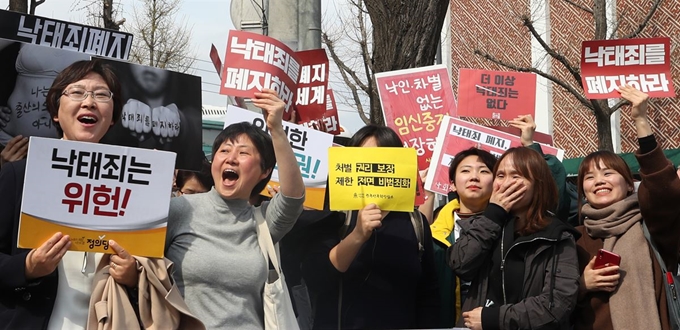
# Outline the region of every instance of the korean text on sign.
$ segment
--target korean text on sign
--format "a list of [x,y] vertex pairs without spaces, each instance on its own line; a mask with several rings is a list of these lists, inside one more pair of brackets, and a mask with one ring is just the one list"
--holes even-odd
[[175,157],[175,153],[32,137],[30,141],[21,218],[19,245],[23,247],[37,247],[58,230],[72,236],[72,250],[104,252],[108,251],[108,239],[114,239],[132,253],[147,256],[162,256]]
[[100,56],[123,60],[127,60],[132,44],[133,38],[132,34],[68,22],[8,11],[0,10],[0,38],[8,39],[38,45],[90,54]]
[[379,73],[375,75],[384,116],[385,123],[399,134],[404,146],[416,148],[418,157],[418,168],[423,169],[428,168],[434,141],[443,115],[456,115],[456,103],[451,86],[449,73],[445,66],[439,65],[426,67]]
[[371,203],[377,204],[382,210],[411,212],[414,206],[415,188],[417,181],[417,167],[415,150],[411,148],[363,148],[352,147],[348,148],[330,148],[329,153],[329,172],[330,206],[331,210],[358,210]]
[[299,123],[300,125],[331,134],[336,135],[340,133],[339,119],[335,102],[333,91],[330,89],[328,89],[326,95],[325,110],[321,117],[316,119],[312,119]]
[[585,41],[582,45],[581,72],[586,97],[590,99],[597,99],[616,98],[620,97],[616,87],[626,84],[630,85],[654,97],[671,97],[675,96],[673,85],[671,80],[670,63],[670,38],[651,38],[649,39],[633,39]]
[[282,43],[272,38],[258,34],[241,31],[231,30],[229,34],[220,90],[220,94],[243,97],[252,97],[253,93],[260,91],[263,87],[275,90],[286,104],[286,115],[284,119],[289,119],[291,107],[296,98],[297,83],[300,76],[300,62],[291,50]]
[[520,115],[530,115],[534,116],[535,110],[536,76],[530,73],[468,69],[460,69],[459,76],[459,93],[458,116],[463,117],[473,117],[494,119],[511,120]]
[[[452,117],[446,116],[442,122],[439,133],[437,137],[437,144],[433,156],[433,160],[429,169],[427,177],[425,181],[425,189],[444,195],[450,191],[450,183],[448,173],[449,167],[453,158],[458,152],[474,147],[485,150],[497,157],[499,157],[509,148],[522,146],[520,137],[504,132],[496,130]],[[548,145],[540,145],[545,154],[555,155],[560,160],[563,156],[564,151]]]

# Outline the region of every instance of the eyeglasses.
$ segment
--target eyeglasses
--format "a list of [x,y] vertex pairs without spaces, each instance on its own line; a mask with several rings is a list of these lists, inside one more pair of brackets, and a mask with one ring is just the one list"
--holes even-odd
[[114,94],[110,91],[105,89],[100,89],[93,91],[88,91],[82,88],[77,87],[73,87],[66,90],[61,94],[68,96],[71,100],[76,101],[84,101],[90,94],[94,100],[98,102],[107,102],[111,100]]

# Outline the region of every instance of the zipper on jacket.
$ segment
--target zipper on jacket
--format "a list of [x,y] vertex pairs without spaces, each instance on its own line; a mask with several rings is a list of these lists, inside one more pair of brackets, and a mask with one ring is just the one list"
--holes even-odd
[[503,303],[504,305],[507,304],[506,294],[505,281],[505,277],[504,266],[505,262],[504,251],[504,243],[505,229],[504,227],[502,231],[501,246],[501,255],[502,259],[501,260],[501,264],[500,268],[502,277],[502,283]]
[[505,261],[511,249],[521,244],[534,242],[538,240],[543,240],[551,242],[557,242],[557,239],[553,239],[542,237],[537,237],[531,240],[527,241],[519,242],[514,244],[508,249],[507,253],[504,253],[504,242],[505,230],[502,231],[501,250],[501,254],[502,258],[500,267],[502,278],[502,288],[503,294],[504,304],[507,304],[505,284],[505,276],[504,267]]
[[678,299],[677,295],[677,291],[675,289],[675,284],[674,282],[672,273],[668,272],[666,272],[667,282],[669,285],[671,289],[673,301]]

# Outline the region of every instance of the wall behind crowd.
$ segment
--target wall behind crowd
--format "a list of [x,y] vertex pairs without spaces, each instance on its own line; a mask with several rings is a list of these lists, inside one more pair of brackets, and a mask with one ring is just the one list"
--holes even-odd
[[[526,67],[531,65],[531,38],[519,17],[512,16],[512,12],[519,14],[530,13],[530,1],[517,2],[510,0],[483,2],[464,0],[451,3],[452,64],[454,92],[458,87],[457,68],[482,68],[496,70],[508,70],[473,54],[478,47],[504,61]],[[553,108],[553,134],[555,145],[565,150],[565,158],[581,157],[597,149],[597,132],[594,115],[569,93],[560,87],[553,84],[552,92]],[[595,30],[591,15],[564,1],[551,1],[549,11],[551,42],[553,48],[562,52],[571,63],[580,63],[581,42],[592,38]],[[680,122],[680,100],[666,98],[653,100],[649,116],[662,148],[680,148],[680,129],[675,123]],[[663,2],[640,38],[665,36],[671,38],[671,48],[676,50],[680,42],[680,23],[676,22],[673,13],[680,11],[680,2]],[[617,1],[617,15],[620,19],[619,31],[629,33],[643,20],[649,9],[649,4],[630,0]],[[633,126],[623,124],[621,128],[622,152],[634,152],[637,148],[636,135]],[[550,73],[576,84],[565,69],[553,59]],[[677,55],[671,54],[672,73],[676,86],[680,81],[680,60]],[[484,125],[502,125],[499,121],[469,118],[469,120]],[[624,123],[631,123],[629,116],[624,114],[620,120]],[[546,92],[539,86],[537,93]],[[536,111],[538,120],[540,107]]]

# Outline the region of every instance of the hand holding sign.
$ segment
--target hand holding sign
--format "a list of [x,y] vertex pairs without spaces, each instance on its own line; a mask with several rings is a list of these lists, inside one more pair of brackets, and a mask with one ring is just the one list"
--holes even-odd
[[70,237],[59,232],[57,232],[44,243],[36,249],[31,250],[28,254],[25,260],[25,275],[27,279],[36,279],[50,274],[54,271],[65,254],[71,246]]
[[649,96],[648,95],[629,85],[622,85],[617,89],[621,95],[621,97],[625,99],[631,103],[631,116],[634,120],[643,119],[647,119],[647,112]]
[[109,245],[115,253],[115,255],[111,255],[110,260],[110,264],[109,275],[118,283],[124,285],[130,288],[136,287],[139,279],[139,273],[136,266],[136,259],[131,255],[117,243],[113,240],[109,240]]
[[275,91],[266,88],[259,92],[254,93],[254,97],[252,100],[253,104],[261,109],[268,128],[270,130],[277,128],[282,128],[282,120],[285,107],[285,103],[280,99]]
[[380,209],[376,204],[373,203],[368,205],[358,212],[357,222],[354,231],[360,237],[363,242],[367,241],[371,236],[374,230],[382,226],[381,222],[383,218],[382,213]]
[[534,143],[533,137],[536,127],[536,125],[531,115],[521,115],[509,121],[510,126],[520,129],[521,133],[521,137],[520,137],[522,145],[526,147]]

